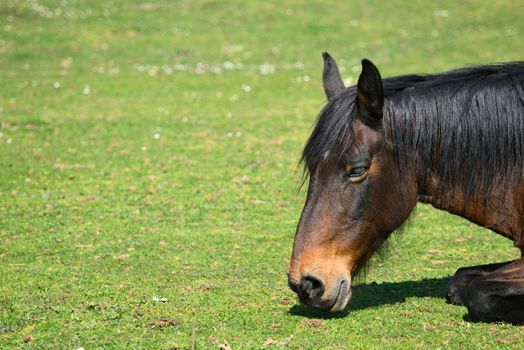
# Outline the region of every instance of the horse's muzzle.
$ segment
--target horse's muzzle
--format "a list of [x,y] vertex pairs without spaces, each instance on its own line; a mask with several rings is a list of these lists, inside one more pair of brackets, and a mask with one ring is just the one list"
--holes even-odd
[[343,276],[340,276],[330,289],[326,290],[325,283],[319,277],[311,275],[307,275],[301,278],[300,283],[297,283],[288,276],[288,284],[291,290],[297,294],[302,303],[312,307],[326,311],[335,312],[343,310],[351,298],[351,292],[350,281]]

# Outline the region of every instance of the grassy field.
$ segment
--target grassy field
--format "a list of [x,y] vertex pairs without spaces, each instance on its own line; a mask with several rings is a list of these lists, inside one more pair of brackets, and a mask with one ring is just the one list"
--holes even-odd
[[315,117],[325,100],[320,82],[321,52],[327,49],[337,60],[347,83],[355,83],[363,56],[373,60],[384,76],[420,72],[435,72],[471,64],[523,59],[524,5],[523,1],[330,1],[263,1],[187,1],[1,0],[0,13],[0,348],[93,349],[286,348],[455,348],[460,349],[523,348],[524,327],[467,322],[466,308],[447,305],[443,297],[448,277],[462,266],[513,259],[519,255],[510,242],[457,217],[420,205],[408,231],[392,240],[389,258],[375,261],[366,279],[354,288],[354,298],[344,314],[335,316],[309,310],[298,305],[287,285],[285,272],[305,191],[298,191],[300,179],[299,156]]

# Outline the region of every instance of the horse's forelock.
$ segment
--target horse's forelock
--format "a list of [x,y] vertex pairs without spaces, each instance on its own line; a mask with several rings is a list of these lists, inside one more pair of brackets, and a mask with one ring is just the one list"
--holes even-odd
[[330,159],[341,159],[347,151],[354,140],[354,136],[352,126],[352,114],[355,104],[356,89],[354,87],[347,89],[333,99],[329,100],[318,116],[314,127],[312,133],[307,142],[302,153],[301,162],[304,166],[304,172],[305,176],[311,174],[317,167],[320,162]]

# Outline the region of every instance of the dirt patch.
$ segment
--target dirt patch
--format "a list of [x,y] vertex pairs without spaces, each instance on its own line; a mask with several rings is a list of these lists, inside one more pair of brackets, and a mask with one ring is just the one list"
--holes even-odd
[[155,321],[149,323],[148,325],[153,328],[164,328],[172,326],[176,326],[180,324],[180,321],[176,319],[170,319],[162,318]]
[[326,323],[324,320],[316,319],[307,319],[309,320],[304,320],[299,323],[304,327],[317,328],[322,328],[326,327]]
[[25,335],[23,339],[24,343],[28,343],[33,341],[34,339],[34,337],[30,335],[27,335],[26,337]]

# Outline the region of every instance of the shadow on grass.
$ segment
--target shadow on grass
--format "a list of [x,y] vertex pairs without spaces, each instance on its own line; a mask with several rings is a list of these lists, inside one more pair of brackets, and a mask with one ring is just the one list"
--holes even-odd
[[304,305],[295,305],[290,308],[289,313],[293,315],[315,318],[327,319],[343,317],[352,311],[375,307],[388,304],[393,304],[403,302],[408,298],[413,297],[444,297],[449,277],[441,278],[425,279],[417,281],[392,282],[363,284],[359,284],[352,287],[353,293],[352,299],[348,305],[344,310],[337,313],[331,313],[325,312],[308,307]]

